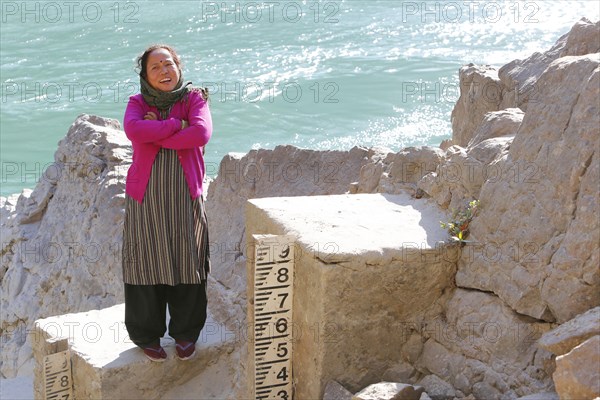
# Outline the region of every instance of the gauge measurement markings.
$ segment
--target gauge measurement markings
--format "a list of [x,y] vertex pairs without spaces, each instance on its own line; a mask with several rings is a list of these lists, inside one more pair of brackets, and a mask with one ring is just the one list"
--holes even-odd
[[290,310],[279,310],[281,311],[265,312],[264,312],[259,315],[263,316],[267,316],[268,317],[256,318],[256,320],[265,320],[273,318],[271,316],[273,315],[285,313]]
[[44,359],[44,399],[55,399],[68,400],[73,398],[72,387],[72,378],[70,356],[68,350],[62,352],[48,355]]
[[[284,341],[276,340],[282,338],[287,338],[287,335],[281,335],[277,337],[267,338],[261,339],[261,343],[255,343],[255,361],[257,365],[266,360],[267,359],[273,359],[272,355],[274,354],[278,357],[284,357],[288,356],[291,344]],[[268,354],[267,358],[263,357]]]
[[255,276],[255,288],[259,288],[261,286],[270,286],[280,284],[285,282],[285,280],[289,273],[291,268],[292,262],[291,260],[285,260],[272,263],[260,270],[261,272],[256,271]]
[[[280,359],[282,360],[277,360],[260,363],[257,364],[256,371],[256,381],[259,385],[263,383],[266,379],[269,374],[277,374],[276,370],[280,372],[287,367],[285,365],[282,369],[278,369],[276,364],[287,363],[290,359]],[[272,385],[284,385],[287,383],[283,382],[284,383],[275,383]]]
[[264,288],[257,292],[255,296],[255,315],[259,316],[272,314],[274,312],[285,311],[289,310],[291,303],[289,299],[289,289],[290,285],[283,285],[279,286],[272,286],[268,288]]
[[253,306],[254,324],[254,353],[255,399],[292,399],[292,343],[290,339],[292,331],[292,306],[294,253],[293,248],[293,239],[289,236],[255,235],[256,250],[254,268],[254,302]]

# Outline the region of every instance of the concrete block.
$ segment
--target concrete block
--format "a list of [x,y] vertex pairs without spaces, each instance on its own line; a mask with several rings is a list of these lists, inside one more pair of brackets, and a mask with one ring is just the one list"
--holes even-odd
[[[64,350],[70,349],[71,355],[74,396],[78,399],[162,399],[164,393],[186,382],[199,374],[218,360],[220,355],[233,352],[233,344],[231,338],[215,329],[206,330],[202,332],[197,344],[197,355],[190,360],[182,361],[176,358],[174,340],[166,335],[160,340],[168,355],[168,359],[161,363],[153,362],[146,358],[142,351],[130,341],[124,323],[124,303],[105,309],[64,315],[37,320],[33,336],[35,364],[34,388],[36,400],[43,398],[43,377],[42,364],[45,355]],[[209,310],[207,326],[215,323]],[[189,394],[190,399],[198,394]],[[209,381],[205,385],[213,385]]]
[[[456,265],[456,247],[445,243],[448,236],[438,222],[448,217],[430,200],[413,198],[409,195],[349,194],[329,196],[266,198],[249,200],[246,211],[247,246],[252,247],[252,234],[294,235],[296,239],[293,312],[294,317],[293,366],[296,399],[322,398],[326,383],[331,380],[342,382],[350,391],[355,392],[379,380],[386,370],[398,360],[401,346],[408,340],[409,334],[403,324],[421,318],[441,296],[445,288],[452,286]],[[253,325],[253,261],[250,256],[247,266],[249,307],[248,312],[249,327]],[[253,370],[251,366],[248,370],[248,382],[253,382]],[[254,361],[251,350],[248,355],[249,365]]]

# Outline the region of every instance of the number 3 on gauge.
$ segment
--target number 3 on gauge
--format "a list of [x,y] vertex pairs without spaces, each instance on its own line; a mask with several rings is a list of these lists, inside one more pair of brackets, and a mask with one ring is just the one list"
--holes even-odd
[[288,400],[288,394],[286,390],[280,390],[277,394],[280,398],[284,400]]

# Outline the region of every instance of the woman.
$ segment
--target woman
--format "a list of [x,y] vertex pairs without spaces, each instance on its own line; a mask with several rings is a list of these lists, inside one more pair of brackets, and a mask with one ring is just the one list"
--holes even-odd
[[205,170],[202,150],[212,135],[212,121],[207,101],[208,93],[183,82],[180,58],[169,45],[152,45],[138,59],[141,93],[130,97],[124,116],[124,130],[133,147],[133,161],[128,171],[126,185],[126,207],[123,240],[123,272],[125,287],[125,324],[131,340],[153,361],[164,361],[167,356],[159,341],[166,331],[166,307],[170,308],[169,335],[175,339],[177,357],[184,360],[195,356],[195,344],[205,323],[207,306],[206,279],[210,269],[207,222],[202,195]]

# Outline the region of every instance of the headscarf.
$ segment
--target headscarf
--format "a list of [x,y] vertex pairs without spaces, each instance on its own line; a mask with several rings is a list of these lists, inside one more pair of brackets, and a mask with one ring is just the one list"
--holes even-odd
[[192,82],[188,81],[184,84],[182,75],[180,73],[179,81],[173,90],[168,92],[158,90],[154,88],[140,75],[140,82],[141,92],[146,103],[157,108],[161,113],[161,117],[166,118],[163,114],[165,113],[168,115],[169,111],[173,105],[184,97],[192,88]]

